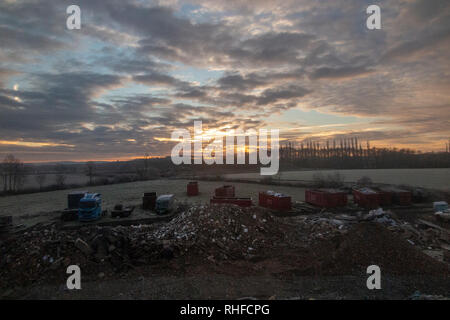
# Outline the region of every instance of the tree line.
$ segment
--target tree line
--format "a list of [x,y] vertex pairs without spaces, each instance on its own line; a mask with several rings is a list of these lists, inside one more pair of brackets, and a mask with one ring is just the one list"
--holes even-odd
[[280,146],[280,163],[286,167],[321,168],[354,169],[358,169],[371,168],[375,169],[390,168],[446,168],[450,167],[450,154],[448,146],[444,152],[423,152],[419,150],[391,148],[387,148],[371,147],[368,141],[364,148],[355,136],[337,141],[335,140],[322,143],[315,141],[307,141],[299,143],[287,142]]

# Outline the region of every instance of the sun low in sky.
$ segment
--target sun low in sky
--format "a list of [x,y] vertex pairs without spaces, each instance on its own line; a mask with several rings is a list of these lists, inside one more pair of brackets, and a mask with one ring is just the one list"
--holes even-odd
[[[153,156],[167,156],[175,143],[170,138],[173,130],[192,129],[195,120],[202,120],[207,132],[228,129],[279,129],[281,141],[300,142],[306,140],[324,142],[351,136],[375,146],[419,149],[423,151],[442,151],[450,136],[450,2],[446,0],[396,0],[390,1],[324,0],[234,1],[194,0],[190,1],[86,0],[81,1],[18,0],[0,2],[0,157],[12,152],[26,162],[131,159],[147,153]],[[381,8],[381,29],[368,30],[366,8],[373,3]],[[80,30],[66,28],[67,7],[74,4],[80,7],[81,13]]]

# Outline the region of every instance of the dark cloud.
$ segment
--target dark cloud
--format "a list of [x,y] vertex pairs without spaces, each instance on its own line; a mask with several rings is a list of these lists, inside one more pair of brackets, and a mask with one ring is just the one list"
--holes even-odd
[[30,50],[42,52],[45,52],[63,47],[63,42],[40,34],[34,34],[30,32],[22,30],[10,28],[5,26],[0,26],[0,39],[2,39],[2,50]]
[[[401,139],[410,138],[417,142],[419,134],[441,136],[449,133],[443,124],[448,117],[448,74],[450,39],[450,2],[442,0],[430,1],[423,0],[378,2],[382,8],[382,30],[368,31],[365,26],[367,4],[357,0],[315,1],[298,0],[254,1],[215,1],[191,0],[200,7],[177,4],[162,7],[158,2],[81,0],[77,3],[82,9],[82,30],[70,31],[65,29],[66,9],[70,1],[31,0],[27,1],[5,1],[0,4],[0,131],[2,139],[57,143],[61,145],[29,149],[30,154],[53,152],[69,158],[76,153],[109,157],[134,154],[144,149],[162,153],[170,149],[170,145],[158,138],[168,138],[172,129],[191,127],[193,119],[201,118],[207,126],[254,127],[271,124],[273,114],[283,117],[285,111],[293,108],[316,109],[324,113],[373,119],[371,124],[387,128],[357,133],[367,138],[388,139],[395,133]],[[6,89],[7,81],[15,75],[18,80],[19,90]],[[2,146],[0,151],[7,148],[25,153],[27,146]]]
[[231,89],[244,90],[253,89],[265,85],[266,81],[253,74],[245,77],[239,74],[234,74],[230,75],[227,75],[221,78],[217,81],[221,88],[225,89]]
[[313,79],[336,79],[353,78],[357,76],[366,75],[374,71],[364,66],[356,67],[349,66],[347,67],[333,68],[325,67],[316,69],[310,76]]
[[137,75],[133,77],[134,81],[150,85],[165,85],[177,87],[190,87],[190,84],[187,82],[179,80],[176,78],[172,76],[165,74],[158,73],[154,72],[155,73],[141,75]]

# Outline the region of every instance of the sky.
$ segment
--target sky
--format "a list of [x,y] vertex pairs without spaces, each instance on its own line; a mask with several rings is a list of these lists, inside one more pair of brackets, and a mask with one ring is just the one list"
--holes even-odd
[[[450,0],[272,0],[193,0],[189,1],[93,0],[0,0],[0,158],[11,152],[25,162],[103,160],[122,160],[140,157],[169,155],[174,143],[170,138],[173,131],[184,128],[192,131],[194,120],[202,120],[204,130],[279,128],[281,140],[296,142],[311,140],[320,142],[347,137],[355,137],[374,146],[419,149],[426,151],[443,151],[450,136]],[[68,30],[66,8],[74,3],[81,8],[81,30]],[[373,3],[381,8],[381,30],[368,30],[366,8]]]

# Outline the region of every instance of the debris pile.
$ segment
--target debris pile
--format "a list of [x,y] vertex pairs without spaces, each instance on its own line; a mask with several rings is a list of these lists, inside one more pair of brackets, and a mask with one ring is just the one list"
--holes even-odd
[[[263,248],[273,247],[275,241],[281,241],[284,237],[285,233],[271,215],[263,209],[245,208],[234,206],[194,206],[182,212],[170,222],[151,225],[105,227],[87,226],[77,230],[59,230],[55,224],[51,226],[36,226],[29,230],[9,238],[0,244],[0,279],[18,285],[52,277],[56,273],[61,278],[65,276],[65,268],[71,264],[78,264],[83,270],[83,274],[94,274],[112,272],[121,272],[137,266],[151,264],[180,255],[195,256],[199,254],[211,260],[251,258]],[[1,288],[6,283],[0,283]]]
[[164,244],[153,241],[144,241],[151,226],[139,227],[130,226],[106,227],[87,226],[78,230],[60,231],[54,223],[52,226],[36,226],[25,232],[18,233],[0,242],[0,283],[0,287],[28,284],[39,280],[50,279],[62,279],[66,276],[65,271],[67,266],[74,264],[81,266],[84,275],[96,275],[100,272],[121,272],[140,264],[145,264],[164,257]]
[[349,230],[365,222],[374,222],[379,225],[384,227],[383,229],[395,234],[406,241],[407,245],[416,247],[437,260],[446,262],[450,262],[450,234],[448,230],[427,220],[419,219],[413,223],[406,222],[401,220],[393,213],[380,208],[369,212],[365,215],[361,211],[347,214],[334,214],[326,212],[318,214],[304,216],[294,217],[294,224],[299,226],[301,240],[307,247],[320,240],[326,240],[347,234]]
[[283,224],[278,221],[265,210],[257,207],[249,208],[244,208],[236,206],[195,206],[184,212],[156,231],[154,235],[159,240],[172,240],[175,246],[182,247],[186,251],[202,253],[207,255],[213,260],[248,258],[254,256],[262,249],[266,249],[273,246],[273,241],[282,241],[284,237]]
[[282,218],[274,217],[266,208],[254,207],[193,205],[178,207],[176,216],[168,222],[149,225],[121,226],[85,226],[77,230],[60,230],[57,223],[49,226],[37,225],[25,231],[16,232],[0,241],[0,288],[24,285],[39,281],[66,281],[66,266],[73,264],[79,265],[85,277],[107,277],[141,266],[147,266],[174,260],[167,264],[179,267],[185,262],[206,263],[212,262],[223,266],[232,264],[221,263],[245,260],[273,263],[280,263],[287,270],[302,270],[319,274],[350,274],[363,270],[372,264],[378,265],[384,270],[400,274],[448,274],[448,266],[424,254],[425,250],[439,251],[444,262],[450,247],[449,231],[429,221],[419,219],[413,223],[403,222],[394,213],[380,209],[336,214],[324,212]]
[[312,215],[297,217],[295,223],[301,226],[304,236],[304,241],[309,244],[319,239],[328,239],[334,236],[347,233],[348,229],[352,226],[358,223],[373,221],[388,226],[396,226],[399,222],[392,217],[393,214],[389,211],[385,211],[381,208],[369,211],[369,213],[364,214],[360,211],[350,214],[334,214],[327,212]]

